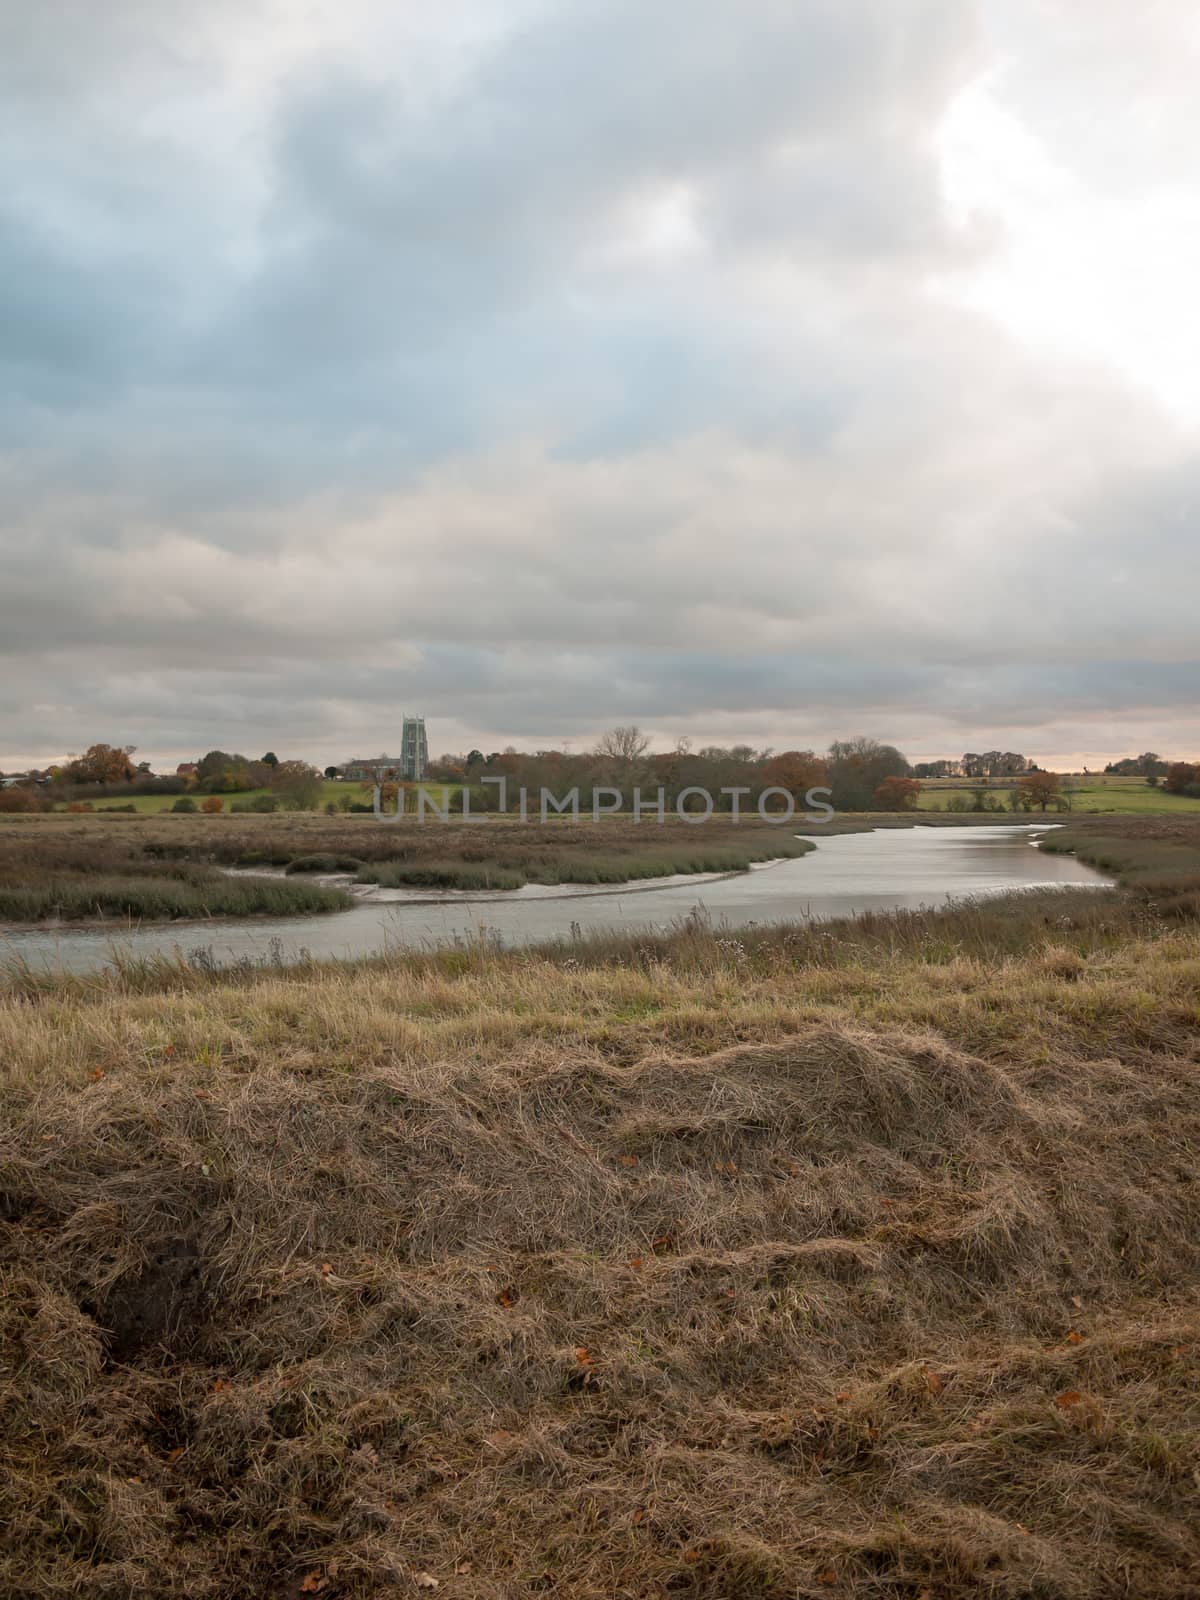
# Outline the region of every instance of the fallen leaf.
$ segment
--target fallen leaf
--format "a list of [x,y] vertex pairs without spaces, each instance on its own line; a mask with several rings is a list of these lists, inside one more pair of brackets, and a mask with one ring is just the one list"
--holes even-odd
[[1073,1345],[1077,1345],[1083,1342],[1083,1336],[1073,1329],[1066,1334],[1066,1343]]
[[177,1046],[173,1043],[169,1043],[163,1047],[162,1053],[164,1057],[169,1058],[174,1057],[177,1051]]
[[943,1379],[939,1374],[931,1369],[926,1369],[924,1376],[927,1390],[932,1394],[939,1394],[943,1388]]
[[211,1387],[210,1393],[220,1393],[229,1390],[232,1386],[231,1382],[227,1378],[219,1377],[214,1382]]
[[167,1452],[167,1459],[172,1462],[179,1460],[184,1455],[184,1447],[178,1445]]
[[630,1259],[629,1264],[632,1269],[639,1270],[643,1265],[643,1258],[640,1256],[635,1256]]
[[624,1154],[617,1158],[619,1164],[626,1167],[633,1167],[639,1164],[639,1159],[636,1155],[628,1154]]
[[510,1287],[502,1290],[497,1294],[496,1299],[501,1306],[506,1308],[510,1307],[515,1303],[517,1296],[516,1290]]
[[1083,1309],[1083,1303],[1081,1298],[1077,1295],[1072,1295],[1070,1298],[1071,1304],[1078,1309]]
[[440,1586],[440,1580],[427,1571],[420,1571],[413,1574],[413,1581],[416,1587],[423,1589],[434,1589]]
[[1079,1390],[1069,1389],[1061,1392],[1054,1397],[1054,1403],[1057,1408],[1065,1410],[1083,1403],[1085,1397]]
[[90,1072],[89,1077],[92,1082],[100,1082],[105,1076],[104,1070],[101,1067],[97,1066]]
[[837,1573],[832,1569],[823,1569],[816,1574],[816,1579],[818,1583],[827,1586],[833,1586],[837,1581]]
[[839,1403],[843,1403],[851,1398],[851,1392],[846,1390],[838,1390],[834,1396],[835,1402]]
[[319,1569],[313,1569],[303,1577],[299,1587],[301,1593],[316,1593],[326,1587],[326,1580],[322,1575]]
[[327,1262],[322,1262],[320,1268],[321,1276],[327,1277],[333,1274],[333,1267],[331,1263]]
[[594,1364],[594,1359],[591,1355],[587,1347],[575,1347],[575,1358],[578,1363],[583,1366],[589,1366]]
[[639,1510],[632,1514],[632,1523],[635,1525],[640,1525],[643,1521],[646,1513],[642,1510]]

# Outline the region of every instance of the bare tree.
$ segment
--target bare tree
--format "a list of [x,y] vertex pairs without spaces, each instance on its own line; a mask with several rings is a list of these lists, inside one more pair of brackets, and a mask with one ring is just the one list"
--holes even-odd
[[616,727],[603,734],[597,744],[596,754],[604,759],[626,766],[635,765],[645,757],[649,747],[649,740],[636,725]]

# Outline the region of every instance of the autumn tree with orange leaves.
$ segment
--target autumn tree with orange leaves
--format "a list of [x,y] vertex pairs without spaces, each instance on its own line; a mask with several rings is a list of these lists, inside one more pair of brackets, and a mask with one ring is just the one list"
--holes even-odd
[[763,765],[762,780],[767,785],[784,789],[799,799],[809,790],[825,783],[826,775],[826,762],[811,751],[788,750],[774,756]]
[[73,756],[62,771],[63,778],[73,784],[112,784],[130,781],[136,774],[131,758],[136,746],[114,747],[104,743],[97,743],[88,748],[82,756]]
[[874,792],[874,804],[879,811],[898,812],[916,810],[921,789],[921,783],[915,779],[894,775],[886,778],[880,783]]

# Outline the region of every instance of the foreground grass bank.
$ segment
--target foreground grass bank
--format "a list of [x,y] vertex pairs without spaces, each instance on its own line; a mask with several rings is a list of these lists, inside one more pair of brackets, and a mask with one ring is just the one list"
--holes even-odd
[[550,1593],[572,1596],[1179,1596],[1195,1594],[1200,1272],[1200,936],[1131,896],[1035,894],[983,907],[722,938],[699,924],[675,936],[502,954],[481,947],[332,968],[220,975],[165,967],[0,990],[0,1349],[4,1382],[1,1592],[27,1596],[370,1597],[432,1591],[466,1600]]

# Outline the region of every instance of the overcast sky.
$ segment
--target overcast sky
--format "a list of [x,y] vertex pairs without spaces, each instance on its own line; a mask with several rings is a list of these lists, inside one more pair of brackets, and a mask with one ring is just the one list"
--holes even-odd
[[1200,541],[1200,11],[1189,0],[599,0],[0,0],[0,768],[47,761],[101,739],[170,765],[214,746],[329,761],[397,746],[401,713],[425,713],[434,750],[588,744],[603,727],[636,720],[656,739],[823,747],[831,737],[876,734],[920,758],[1000,746],[1071,766],[1145,749],[1198,756]]

